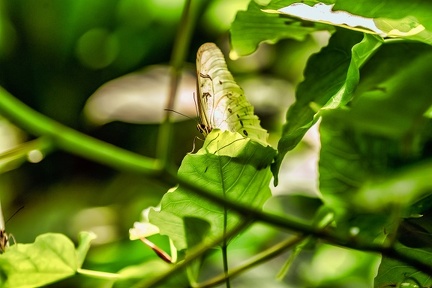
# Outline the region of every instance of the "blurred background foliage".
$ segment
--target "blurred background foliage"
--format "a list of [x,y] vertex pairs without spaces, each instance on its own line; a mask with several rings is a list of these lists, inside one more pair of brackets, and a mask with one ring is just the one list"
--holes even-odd
[[[0,85],[16,97],[36,110],[66,125],[100,139],[145,155],[155,157],[159,122],[166,102],[167,79],[156,79],[155,69],[167,77],[163,72],[169,62],[185,0],[178,0],[0,0]],[[157,204],[164,192],[175,184],[168,179],[153,179],[140,175],[118,171],[60,151],[54,151],[38,164],[27,163],[0,175],[0,195],[6,220],[21,206],[25,207],[6,224],[6,228],[20,243],[32,242],[37,235],[48,232],[61,232],[75,240],[80,230],[92,230],[98,235],[87,259],[86,268],[114,272],[128,265],[141,263],[147,259],[155,259],[154,254],[140,243],[128,241],[128,230],[139,217],[143,208]],[[285,39],[276,45],[261,45],[256,53],[228,64],[262,119],[263,126],[271,132],[274,144],[286,109],[293,100],[293,86],[302,79],[302,70],[309,55],[325,44],[326,35],[300,43]],[[201,0],[199,13],[185,65],[185,76],[194,77],[195,50],[204,42],[216,42],[228,55],[229,47],[229,28],[238,10],[247,8],[248,0],[225,1],[221,0]],[[177,101],[176,110],[193,118],[174,123],[175,142],[172,160],[178,164],[187,152],[191,151],[194,139],[197,135],[193,94],[195,83],[192,78],[185,82],[186,94]],[[293,156],[289,166],[296,166],[295,179],[300,179],[298,184],[291,182],[291,187],[297,192],[314,193],[314,158],[309,155],[317,150],[313,142],[298,147],[300,157]],[[100,96],[104,104],[125,99],[131,94],[141,96],[140,100],[135,100],[100,123],[92,120],[92,115],[101,111],[84,112],[90,105],[90,100]],[[5,119],[0,119],[0,150],[5,151],[34,138]],[[95,282],[81,282],[82,275],[55,285],[77,287],[95,287]],[[276,231],[267,228],[265,233],[255,234],[264,244]],[[126,118],[137,104],[141,100],[142,110],[134,111],[137,115],[135,119]],[[166,240],[157,236],[153,240],[161,245],[167,245]],[[287,189],[282,182],[277,194],[286,193]],[[97,88],[112,80],[105,87],[109,92],[103,93]],[[299,163],[306,157],[309,161],[303,170]],[[143,77],[129,82],[131,74]],[[255,239],[256,249],[260,249],[259,239]],[[159,115],[147,114],[155,110],[160,111]],[[279,261],[274,268],[282,266]]]

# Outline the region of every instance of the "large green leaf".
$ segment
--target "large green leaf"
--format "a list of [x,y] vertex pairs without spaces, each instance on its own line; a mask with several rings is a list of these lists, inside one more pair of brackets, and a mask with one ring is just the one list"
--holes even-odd
[[[301,41],[303,40],[311,33],[318,30],[325,30],[332,29],[332,26],[322,25],[303,25],[303,23],[294,19],[279,17],[279,15],[266,13],[261,10],[262,7],[258,6],[254,1],[251,1],[247,10],[247,11],[238,11],[236,18],[231,27],[231,38],[232,50],[231,55],[233,58],[250,54],[255,51],[259,43],[264,42],[274,43],[282,39],[293,39]],[[297,1],[288,1],[292,3]]]
[[[380,1],[378,6],[376,1],[370,0],[363,1],[334,1],[335,3],[334,10],[344,10],[353,14],[376,18],[375,23],[378,27],[386,29],[395,29],[404,31],[410,29],[417,23],[425,27],[423,31],[417,34],[404,36],[403,38],[413,40],[420,41],[428,44],[432,44],[432,4],[430,1],[416,0],[411,1],[391,0]],[[395,19],[392,21],[389,19]]]
[[350,111],[341,111],[336,113],[343,118],[349,117],[352,128],[392,138],[400,138],[412,129],[419,128],[424,114],[432,102],[430,97],[429,74],[432,70],[430,63],[432,56],[432,50],[430,46],[416,43],[405,43],[403,44],[387,44],[381,49],[362,70],[362,81],[355,92],[355,100]]
[[38,236],[33,244],[17,244],[10,247],[5,252],[0,258],[0,270],[3,276],[4,280],[1,287],[37,287],[63,279],[74,275],[81,266],[85,254],[88,249],[90,241],[95,238],[94,234],[87,233],[81,235],[81,239],[80,247],[76,250],[72,241],[62,234],[49,233]]
[[353,199],[357,203],[356,205],[367,211],[379,211],[391,207],[407,207],[423,197],[432,193],[432,182],[430,178],[432,174],[432,161],[426,161],[403,170],[393,175],[384,180],[380,179],[366,184],[361,188]]
[[[416,217],[405,219],[400,224],[397,235],[399,242],[395,246],[396,251],[407,258],[421,262],[430,267],[432,263],[432,249],[431,245],[432,241],[432,215],[430,207],[431,196],[423,198],[421,202],[427,201],[424,206],[429,206],[429,209],[422,210],[422,214],[413,215]],[[390,285],[402,287],[430,287],[432,283],[431,275],[421,272],[416,267],[412,267],[410,262],[402,262],[396,259],[384,256],[375,279],[375,286],[380,287]]]
[[320,190],[323,201],[327,207],[333,211],[337,225],[337,233],[348,238],[352,232],[351,228],[355,227],[355,237],[364,241],[374,241],[378,239],[384,240],[383,227],[389,225],[388,213],[384,211],[376,211],[376,213],[367,213],[356,207],[355,196],[365,183],[376,175],[382,174],[388,155],[381,153],[387,149],[393,152],[397,144],[391,141],[386,141],[363,135],[357,135],[355,131],[346,127],[345,122],[333,118],[329,115],[325,115],[320,123],[321,146],[319,165],[319,175]]
[[[183,177],[203,189],[232,201],[239,202],[259,210],[265,201],[272,195],[269,186],[271,175],[269,166],[274,156],[274,149],[269,146],[265,147],[247,138],[243,138],[240,134],[215,129],[207,136],[203,147],[195,154],[188,154],[184,159],[178,172],[179,177]],[[174,243],[177,249],[180,250],[188,248],[187,242],[188,238],[185,234],[186,229],[184,221],[185,217],[199,218],[210,223],[210,230],[205,236],[205,243],[223,235],[224,231],[233,227],[246,219],[241,218],[237,213],[230,211],[228,207],[224,207],[197,195],[180,186],[165,194],[160,204],[160,209],[151,209],[148,216],[151,224],[158,226],[161,234],[168,235]]]
[[[419,200],[430,192],[429,178],[430,168],[428,164],[416,164],[422,157],[424,141],[430,140],[430,136],[424,126],[431,126],[430,120],[424,117],[424,113],[432,103],[428,83],[432,70],[432,52],[429,46],[414,43],[403,45],[387,45],[374,56],[362,72],[362,81],[356,91],[354,100],[349,108],[326,111],[323,115],[323,120],[320,126],[321,140],[321,148],[319,169],[320,175],[320,189],[325,204],[336,212],[338,219],[342,219],[351,225],[363,226],[369,237],[377,237],[380,230],[391,221],[390,217],[402,216],[411,204]],[[397,214],[388,213],[391,208],[396,208]],[[414,98],[407,98],[407,95],[415,95]],[[350,215],[355,215],[353,220]]]
[[273,1],[271,5],[265,11],[269,13],[277,13],[291,17],[298,18],[315,23],[324,23],[352,30],[378,35],[385,38],[400,38],[421,41],[432,45],[432,33],[424,25],[430,23],[430,19],[431,13],[422,11],[422,9],[430,9],[430,4],[416,3],[414,6],[407,2],[399,1],[398,4],[403,3],[398,8],[388,5],[379,13],[373,13],[380,9],[375,9],[376,3],[361,3],[350,1],[307,1],[308,3],[297,1],[293,4],[289,1]]
[[296,94],[296,102],[289,108],[286,118],[286,122],[283,128],[282,136],[278,145],[278,154],[273,170],[275,177],[275,184],[277,184],[277,176],[280,165],[286,153],[294,148],[298,144],[310,127],[312,127],[318,119],[318,108],[333,109],[346,104],[350,100],[359,80],[359,69],[375,52],[382,43],[376,37],[369,35],[365,35],[361,40],[362,34],[339,30],[330,40],[329,45],[317,54],[313,55],[309,60],[305,72],[305,80],[299,84]]

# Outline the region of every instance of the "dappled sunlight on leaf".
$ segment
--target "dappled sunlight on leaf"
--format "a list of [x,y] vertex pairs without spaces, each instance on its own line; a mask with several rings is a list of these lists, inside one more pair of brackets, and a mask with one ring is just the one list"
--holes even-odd
[[[226,287],[333,287],[432,287],[432,83],[432,1],[420,0],[231,0],[130,0],[0,1],[0,196],[5,218],[0,214],[0,287],[219,287],[224,282]],[[198,46],[196,71],[191,70]],[[52,230],[63,234],[40,234]]]
[[296,101],[288,110],[281,138],[278,145],[279,154],[273,168],[275,175],[275,186],[278,183],[277,172],[286,153],[295,148],[308,130],[318,121],[320,113],[312,108],[317,105],[318,108],[333,109],[344,105],[351,100],[359,80],[361,66],[371,57],[381,44],[377,39],[370,35],[365,35],[362,40],[359,35],[353,34],[343,30],[340,30],[331,38],[328,46],[322,49],[320,53],[312,56],[309,61],[305,71],[305,80],[297,86]]
[[[195,154],[190,154],[185,157],[178,173],[180,177],[184,177],[196,185],[205,189],[210,193],[214,193],[233,201],[240,202],[259,209],[271,195],[269,184],[271,176],[269,165],[272,161],[274,150],[270,147],[266,147],[243,138],[240,134],[226,131],[222,133],[215,129],[207,137],[204,146]],[[161,234],[168,235],[173,241],[178,250],[186,249],[187,247],[183,217],[196,217],[208,221],[211,225],[210,231],[205,236],[205,241],[211,241],[224,234],[223,222],[224,208],[179,186],[165,195],[162,200],[160,211],[151,210],[149,214],[149,222],[159,227]],[[227,220],[228,229],[245,220],[235,213],[229,211]]]
[[[82,263],[85,253],[78,259],[74,244],[63,234],[44,234],[37,237],[34,243],[30,244],[17,244],[10,247],[0,258],[0,268],[7,276],[7,280],[6,284],[10,287],[30,287],[41,286],[74,275]],[[83,237],[80,245],[88,246],[94,235],[87,237]]]
[[259,43],[263,42],[270,43],[275,43],[282,39],[289,38],[301,41],[306,39],[311,32],[325,30],[329,27],[314,26],[310,27],[303,26],[299,23],[282,18],[275,14],[265,13],[261,10],[262,7],[256,4],[255,1],[251,1],[247,11],[239,11],[231,27],[231,41],[233,50],[230,53],[230,58],[235,59],[250,54],[255,51]]
[[333,10],[334,4],[328,5],[322,3],[318,3],[313,6],[311,6],[301,3],[294,3],[292,5],[275,10],[263,10],[264,12],[273,13],[280,13],[300,18],[305,20],[324,23],[360,31],[367,33],[374,33],[382,37],[399,37],[412,36],[424,31],[425,27],[417,22],[414,17],[408,17],[400,20],[384,19],[376,19],[364,17],[358,15],[354,15],[345,11],[337,11]]
[[135,240],[153,235],[159,233],[159,228],[156,226],[149,223],[137,222],[135,222],[133,227],[129,231],[130,238],[131,240]]

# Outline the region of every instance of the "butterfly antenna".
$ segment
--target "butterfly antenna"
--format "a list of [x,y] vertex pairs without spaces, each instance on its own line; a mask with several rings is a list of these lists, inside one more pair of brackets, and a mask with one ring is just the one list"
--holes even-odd
[[21,206],[18,210],[11,215],[6,221],[6,224],[10,219],[11,221],[12,217],[14,217],[18,212],[24,208],[24,206]]
[[194,120],[193,118],[180,112],[176,111],[175,110],[166,108],[166,109],[163,110],[167,111],[172,112],[183,116],[189,119]]

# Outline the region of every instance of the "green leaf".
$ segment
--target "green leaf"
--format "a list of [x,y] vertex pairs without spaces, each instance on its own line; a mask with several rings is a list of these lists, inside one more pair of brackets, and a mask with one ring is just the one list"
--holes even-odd
[[345,127],[344,122],[339,120],[335,120],[329,117],[324,117],[320,125],[321,146],[319,166],[319,176],[320,189],[325,204],[332,209],[338,214],[343,214],[349,205],[352,196],[362,185],[370,175],[373,164],[369,163],[370,158],[372,162],[377,160],[366,156],[374,155],[370,149],[365,149],[364,155],[357,141],[366,141],[367,139],[359,139],[354,137],[355,133],[349,129]]
[[[187,246],[189,249],[193,248],[197,246],[204,241],[206,235],[210,230],[210,224],[206,221],[199,218],[193,217],[184,217],[185,234],[186,238]],[[190,283],[198,283],[199,272],[205,257],[206,256],[202,255],[198,259],[194,259],[191,264],[187,266],[187,272],[188,278]]]
[[255,51],[259,43],[264,42],[275,43],[282,39],[294,39],[299,41],[303,41],[311,33],[315,31],[329,29],[329,26],[316,26],[311,25],[307,26],[303,26],[303,23],[294,19],[279,17],[279,15],[266,13],[261,10],[262,7],[258,6],[254,1],[251,1],[248,7],[247,11],[239,11],[231,27],[231,40],[232,50],[230,55],[233,59],[250,54]]
[[[423,273],[405,263],[388,257],[384,257],[379,268],[378,273],[375,279],[375,287],[430,287],[432,284],[432,280],[431,276]],[[430,250],[416,249],[407,247],[401,244],[397,244],[396,249],[401,253],[411,257],[411,258],[418,259],[427,264],[432,266],[432,254]]]
[[[5,252],[0,258],[0,269],[6,280],[3,287],[35,287],[45,285],[74,275],[82,262],[83,253],[79,258],[72,241],[62,234],[49,233],[38,236],[33,244],[17,244],[10,247]],[[87,235],[82,234],[80,245],[86,247],[93,238],[89,232]],[[79,249],[83,251],[81,246]]]
[[[409,218],[403,220],[400,224],[398,228],[398,239],[400,243],[408,247],[415,248],[432,248],[432,214],[430,210],[422,214],[413,215]],[[426,198],[430,202],[432,197],[430,196]]]
[[[311,4],[301,3],[296,3],[288,5],[284,5],[278,2],[275,10],[268,9],[266,12],[273,13],[278,13],[292,17],[296,17],[316,23],[324,23],[356,31],[378,35],[381,37],[403,38],[421,41],[431,44],[432,42],[431,38],[432,34],[411,14],[405,14],[399,19],[386,18],[392,11],[384,11],[389,14],[384,13],[382,17],[366,17],[362,14],[350,13],[342,9],[334,8],[334,3],[327,4],[320,2]],[[357,6],[359,3],[352,4],[346,7]],[[365,6],[363,2],[361,8],[365,9]],[[343,1],[342,3],[350,3],[347,1]],[[407,8],[409,12],[413,11]],[[341,1],[336,2],[341,3]],[[365,10],[360,12],[365,12]]]
[[[362,80],[357,88],[350,108],[330,110],[322,112],[323,118],[320,126],[321,146],[319,170],[320,178],[320,190],[325,204],[335,211],[337,218],[348,223],[347,227],[355,225],[364,227],[362,230],[371,237],[377,237],[379,230],[392,221],[391,217],[402,216],[409,206],[431,192],[429,182],[430,168],[428,162],[421,164],[416,162],[424,159],[421,155],[425,139],[431,139],[425,127],[430,126],[430,120],[424,117],[424,113],[432,103],[428,82],[431,71],[432,51],[430,47],[422,44],[413,43],[402,45],[385,45],[362,70]],[[406,95],[415,95],[415,100],[408,99]],[[388,211],[399,211],[397,216]],[[353,215],[354,219],[349,219],[348,215]]]
[[193,217],[184,217],[185,230],[187,245],[188,247],[192,248],[199,245],[201,243],[202,243],[205,236],[210,230],[210,224],[206,221],[199,218]]
[[385,210],[368,213],[355,204],[362,204],[355,200],[355,196],[365,183],[374,176],[384,174],[385,166],[388,161],[388,155],[381,152],[385,151],[394,152],[396,144],[390,141],[381,140],[369,136],[357,135],[355,131],[347,127],[343,121],[333,119],[325,114],[320,125],[321,145],[319,168],[319,179],[321,196],[326,207],[332,210],[337,224],[335,232],[345,238],[355,236],[359,243],[373,241],[381,242],[385,239],[384,228],[390,225],[392,214]]
[[354,202],[358,203],[357,206],[365,210],[372,211],[381,210],[387,207],[407,207],[424,196],[432,194],[432,181],[430,181],[430,175],[432,175],[432,161],[428,161],[406,169],[393,175],[392,175],[385,180],[380,179],[373,182],[369,182],[360,189],[354,198]]
[[398,222],[398,218],[409,212],[409,205],[431,192],[430,177],[430,166],[425,163],[403,172],[393,172],[398,168],[397,165],[404,165],[403,142],[359,133],[347,125],[349,118],[344,121],[325,116],[320,126],[321,142],[322,146],[319,165],[320,189],[325,205],[335,213],[338,234],[348,237],[353,233],[358,241],[384,241],[385,231],[390,232],[395,229],[391,226]]
[[[231,201],[241,202],[259,210],[265,201],[272,195],[269,186],[271,175],[269,166],[274,156],[274,149],[269,146],[265,147],[247,138],[243,138],[240,134],[215,129],[207,136],[203,147],[195,154],[188,154],[184,159],[178,172],[179,176],[185,177],[196,185],[205,189],[210,193],[225,197]],[[212,241],[224,234],[224,217],[226,217],[226,229],[230,229],[245,220],[236,213],[229,211],[229,207],[225,208],[193,193],[179,186],[165,194],[160,205],[160,209],[152,209],[149,213],[149,222],[159,227],[161,233],[170,237],[178,250],[188,249],[184,225],[184,217],[190,217],[199,218],[210,223],[210,230],[205,236],[205,242]]]
[[358,250],[354,250],[318,242],[311,257],[311,263],[306,268],[309,273],[304,277],[309,283],[304,283],[301,287],[373,287],[373,277],[380,259],[379,255]]
[[78,265],[79,269],[81,267],[90,248],[91,242],[93,240],[97,238],[96,234],[89,232],[84,231],[79,233],[79,244],[76,250],[77,256]]
[[[399,36],[406,39],[419,41],[432,45],[432,3],[428,1],[416,0],[410,1],[390,0],[380,1],[379,6],[374,0],[366,0],[361,2],[351,1],[335,1],[334,9],[347,11],[353,14],[360,15],[367,17],[375,18],[375,23],[379,28],[387,30],[394,30]],[[417,26],[415,25],[420,25],[424,26],[424,30],[417,34],[409,33],[409,31]],[[406,36],[405,36],[397,31],[408,33]]]
[[[404,136],[412,129],[419,128],[425,113],[432,103],[430,96],[429,79],[428,75],[432,70],[430,63],[432,56],[432,49],[428,45],[413,43],[385,45],[364,68],[362,72],[362,81],[356,90],[355,97],[351,110],[337,112],[342,118],[349,117],[352,128],[391,138],[399,138]],[[415,95],[414,99],[407,98],[408,95]]]
[[[376,37],[369,35],[365,35],[361,40],[361,34],[351,32],[343,30],[339,30],[330,40],[329,45],[317,54],[312,56],[309,60],[305,72],[305,80],[299,84],[296,94],[296,102],[289,108],[286,118],[286,122],[283,128],[282,136],[278,144],[278,155],[272,169],[275,176],[275,186],[278,181],[277,175],[282,161],[286,153],[296,147],[310,127],[314,125],[318,119],[318,111],[321,107],[327,109],[333,109],[345,105],[350,100],[359,80],[359,69],[375,52],[380,47],[381,43]],[[315,109],[312,107],[319,106]]]
[[[409,166],[407,162],[415,162],[417,158],[418,144],[415,139],[406,138],[403,143],[401,139],[390,139],[354,132],[353,126],[342,124],[344,120],[349,123],[349,117],[332,119],[325,117],[322,122],[320,128],[322,149],[320,155],[319,169],[320,175],[320,190],[323,196],[324,202],[342,215],[354,207],[363,211],[380,212],[387,208],[396,206],[406,208],[426,195],[431,191],[430,179],[431,167],[430,161]],[[406,146],[407,142],[412,147]]]

